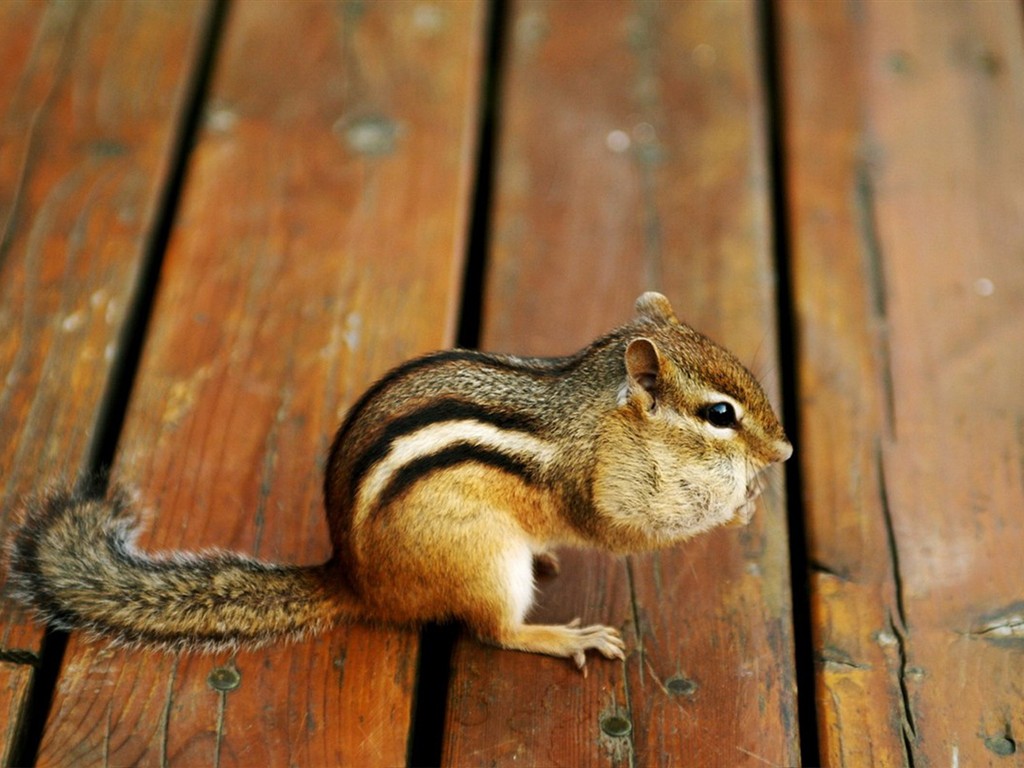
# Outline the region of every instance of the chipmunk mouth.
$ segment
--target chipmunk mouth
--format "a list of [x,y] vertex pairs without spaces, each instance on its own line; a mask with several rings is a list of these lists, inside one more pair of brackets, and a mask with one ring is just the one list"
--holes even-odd
[[732,519],[726,524],[732,527],[740,527],[748,525],[752,518],[756,507],[756,500],[761,494],[763,487],[759,475],[755,475],[747,485],[744,500],[736,509]]

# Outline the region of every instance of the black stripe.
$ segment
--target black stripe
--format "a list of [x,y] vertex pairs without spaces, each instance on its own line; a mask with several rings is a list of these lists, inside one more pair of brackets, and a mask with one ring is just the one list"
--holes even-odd
[[436,453],[424,456],[408,463],[395,473],[377,500],[374,508],[379,509],[391,503],[419,481],[429,476],[432,472],[465,463],[475,463],[489,466],[518,477],[528,484],[534,485],[540,482],[539,469],[535,464],[500,451],[482,447],[472,443],[465,442],[452,445]]
[[389,423],[383,432],[355,461],[350,479],[352,489],[358,487],[366,472],[375,464],[386,456],[395,440],[432,424],[450,421],[472,420],[491,425],[500,429],[535,434],[538,430],[538,423],[533,419],[523,415],[488,408],[478,404],[445,397],[425,407],[395,419]]
[[[598,349],[621,341],[621,332],[613,331],[574,355],[562,357],[542,358],[519,358],[513,359],[472,350],[459,349],[437,352],[407,361],[392,369],[370,386],[352,406],[334,437],[328,454],[324,482],[324,499],[329,507],[341,500],[333,498],[332,484],[338,480],[329,469],[338,463],[337,458],[347,445],[350,432],[370,404],[388,388],[397,382],[424,369],[457,362],[483,366],[539,378],[559,378],[574,370]],[[356,474],[356,478],[367,470],[365,464],[360,472]]]
[[514,361],[480,352],[471,350],[456,349],[434,353],[407,361],[392,369],[368,388],[350,410],[335,439],[335,447],[344,443],[350,428],[366,408],[382,391],[397,381],[424,368],[443,365],[452,362],[467,362],[542,377],[558,377],[575,367],[582,358],[582,355],[558,358],[525,358]]
[[324,499],[329,508],[332,502],[331,484],[336,480],[330,470],[337,462],[338,455],[343,451],[352,428],[372,401],[376,399],[382,392],[396,382],[422,369],[455,361],[474,362],[481,362],[490,358],[482,353],[470,350],[449,350],[430,354],[404,362],[392,369],[375,382],[366,390],[349,410],[343,422],[333,438],[327,461],[327,468],[324,479]]

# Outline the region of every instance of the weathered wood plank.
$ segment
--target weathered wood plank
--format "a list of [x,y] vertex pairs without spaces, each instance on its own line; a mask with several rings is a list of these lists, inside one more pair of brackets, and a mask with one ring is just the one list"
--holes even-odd
[[27,724],[24,714],[27,707],[30,688],[34,672],[33,666],[26,663],[9,663],[5,660],[0,663],[0,712],[2,716],[0,723],[0,758],[4,765],[12,765],[15,758],[14,754],[21,739],[22,730]]
[[894,637],[889,624],[896,611],[892,558],[889,554],[878,458],[878,438],[887,430],[883,335],[876,326],[878,276],[870,259],[875,244],[864,194],[865,148],[860,98],[866,76],[861,61],[863,40],[846,10],[838,5],[786,3],[780,9],[788,198],[795,310],[798,325],[801,431],[797,458],[805,469],[803,492],[808,514],[812,603],[817,661],[816,695],[822,758],[832,765],[866,763],[896,765],[904,761],[900,711],[899,660],[892,643],[879,643],[879,637]]
[[[721,340],[754,366],[777,398],[774,302],[764,110],[760,81],[755,10],[753,3],[515,3],[507,85],[502,99],[497,210],[483,340],[485,347],[540,354],[567,353],[628,317],[636,295],[647,287],[668,293],[682,317]],[[780,476],[749,529],[720,531],[663,553],[621,560],[593,554],[566,553],[560,578],[543,583],[535,620],[605,622],[626,629],[630,656],[623,666],[594,657],[584,679],[565,661],[493,650],[461,638],[456,649],[445,761],[453,765],[512,761],[550,765],[619,764],[793,764],[798,762],[784,505]],[[628,737],[613,737],[602,731],[602,720],[611,714],[625,717],[633,727]]]
[[[234,4],[229,14],[202,133],[190,165],[181,209],[162,275],[155,312],[114,473],[137,486],[144,504],[155,510],[140,545],[153,549],[224,547],[245,550],[277,562],[320,562],[330,554],[319,491],[328,442],[345,409],[370,381],[400,359],[452,342],[469,208],[483,25],[482,3],[443,5],[262,2]],[[73,637],[40,756],[40,764],[394,765],[405,761],[418,638],[412,631],[345,627],[321,639],[282,648],[217,657],[159,655],[113,650]],[[238,688],[225,691],[207,679],[220,667],[240,676]]]
[[[0,537],[5,540],[18,499],[58,475],[73,477],[87,468],[104,397],[145,252],[157,224],[159,201],[170,170],[208,16],[205,2],[175,9],[127,4],[6,2],[0,5],[0,386]],[[2,664],[0,762],[7,764],[30,678],[29,667]],[[0,651],[7,660],[37,653],[42,631],[5,595],[0,601]],[[4,593],[6,570],[0,568],[0,594]]]
[[798,317],[802,463],[812,559],[822,759],[830,765],[913,764],[989,765],[1015,759],[1024,730],[1021,610],[1024,480],[1021,474],[1024,360],[1021,355],[1024,233],[1024,51],[1020,3],[839,5],[786,2],[780,7],[795,297]]

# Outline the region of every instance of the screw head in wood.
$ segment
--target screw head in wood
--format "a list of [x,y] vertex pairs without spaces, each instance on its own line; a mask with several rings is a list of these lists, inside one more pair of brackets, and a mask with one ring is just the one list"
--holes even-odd
[[693,696],[697,690],[698,686],[694,680],[679,676],[668,679],[665,683],[665,687],[670,694],[674,696]]
[[239,687],[241,680],[241,676],[239,671],[232,667],[218,667],[213,670],[208,677],[208,683],[214,690],[225,692],[234,690]]
[[619,738],[627,736],[631,731],[632,727],[631,723],[627,718],[617,715],[612,715],[603,718],[600,724],[602,731],[609,736]]
[[1008,756],[1016,753],[1016,742],[1011,738],[1004,736],[987,737],[984,741],[986,748],[997,755],[1002,756]]

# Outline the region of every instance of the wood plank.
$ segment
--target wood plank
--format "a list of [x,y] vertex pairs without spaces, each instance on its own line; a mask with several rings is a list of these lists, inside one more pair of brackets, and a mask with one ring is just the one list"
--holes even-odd
[[14,765],[15,754],[22,737],[22,730],[28,725],[24,715],[27,706],[30,689],[35,669],[28,663],[10,663],[5,660],[0,662],[0,712],[2,716],[0,724],[0,758],[4,765]]
[[[507,87],[502,98],[497,211],[486,305],[485,347],[532,354],[568,353],[629,316],[637,293],[652,287],[668,293],[682,317],[727,344],[760,373],[773,397],[778,397],[767,163],[754,3],[546,3],[527,0],[513,3]],[[488,649],[466,638],[457,643],[445,759],[451,766],[509,761],[553,765],[630,764],[794,764],[798,761],[784,498],[780,474],[749,529],[718,531],[665,552],[620,560],[594,553],[565,552],[561,577],[543,584],[534,620],[563,622],[575,616],[624,628],[630,654],[625,665],[593,658],[585,679],[566,661]],[[610,736],[601,726],[608,716],[624,717],[632,726],[626,737]]]
[[942,5],[865,3],[852,13],[839,5],[786,2],[781,8],[795,294],[800,344],[801,451],[812,558],[822,757],[829,765],[894,764],[997,765],[1019,752],[1024,726],[1020,586],[1024,581],[1024,530],[1021,426],[1024,416],[1023,312],[1024,196],[1024,54],[1021,5],[1010,2]]
[[[197,2],[179,10],[124,4],[6,2],[0,5],[0,386],[0,538],[5,540],[20,497],[62,474],[71,478],[89,469],[90,454],[143,258],[157,223],[161,193],[166,185],[207,22],[207,4]],[[0,658],[31,659],[38,651],[42,630],[6,595],[6,569],[0,568]],[[30,678],[27,670],[4,664],[4,728],[0,734],[0,762],[7,764]]]
[[871,224],[863,201],[864,141],[860,99],[866,75],[861,60],[862,32],[839,5],[787,3],[780,8],[786,151],[795,309],[798,322],[801,431],[798,442],[808,520],[817,675],[816,692],[822,759],[833,765],[860,762],[894,765],[903,763],[898,655],[893,643],[878,643],[878,637],[894,638],[889,621],[897,613],[876,443],[885,431],[884,342],[872,307],[879,282],[866,258],[875,243],[864,240],[862,228]]
[[[152,324],[114,473],[137,486],[144,504],[155,511],[140,544],[151,549],[222,547],[247,551],[276,562],[321,562],[330,554],[319,489],[329,440],[345,409],[371,380],[399,360],[452,342],[470,197],[483,25],[482,3],[444,5],[261,2],[234,4],[228,16],[202,133],[190,165],[181,210],[164,267]],[[405,760],[417,647],[415,632],[353,626],[296,646],[212,657],[125,652],[72,637],[39,764],[396,765]],[[238,677],[238,689],[221,689],[208,678],[223,667]]]

